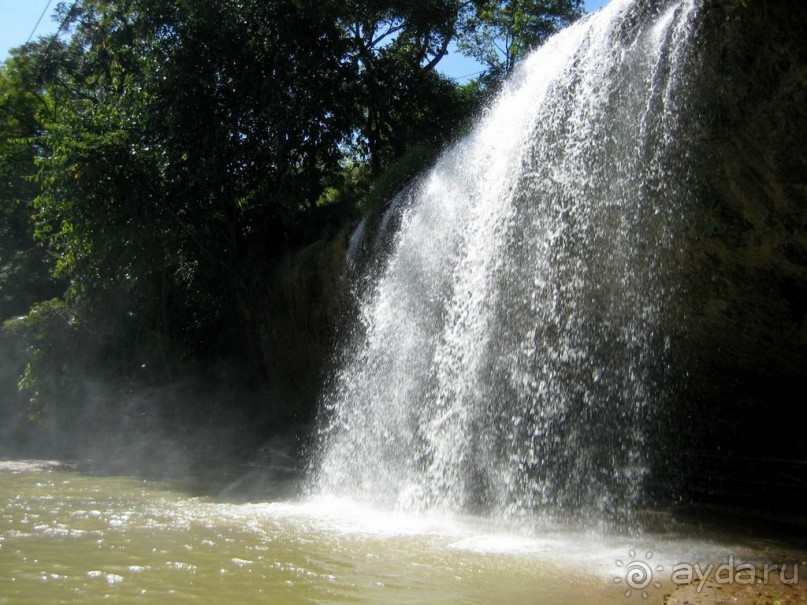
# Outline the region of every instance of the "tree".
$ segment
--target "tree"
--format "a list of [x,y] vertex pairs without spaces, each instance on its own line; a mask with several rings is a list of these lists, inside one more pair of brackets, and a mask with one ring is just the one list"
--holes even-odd
[[[47,117],[47,106],[39,91],[30,89],[19,67],[24,60],[16,54],[0,67],[0,326],[27,313],[36,302],[57,296],[65,287],[51,278],[51,265],[47,253],[34,239],[34,223],[31,217],[33,203],[39,191],[36,162],[41,150],[37,143]],[[26,369],[26,347],[9,331],[0,329],[0,416],[3,420],[0,430],[0,448],[12,445],[23,445],[32,425],[29,419],[35,410],[30,397],[24,396],[17,390]]]
[[33,302],[54,296],[59,288],[50,277],[50,266],[44,250],[35,243],[33,235],[34,227],[31,217],[31,204],[40,190],[36,178],[37,138],[42,131],[43,106],[40,98],[26,87],[25,82],[11,65],[16,59],[12,59],[0,67],[0,320],[25,313]]
[[182,2],[170,36],[163,45],[163,76],[155,86],[155,103],[160,123],[156,130],[167,161],[166,177],[170,188],[168,211],[182,230],[182,253],[194,262],[196,282],[208,293],[214,293],[224,314],[222,319],[230,324],[230,347],[244,352],[246,361],[259,376],[267,355],[261,335],[267,330],[267,306],[278,257],[305,242],[305,224],[310,221],[322,192],[341,173],[341,147],[351,127],[356,103],[351,91],[355,78],[354,65],[345,60],[347,44],[330,4],[252,1],[238,3]]
[[[43,386],[65,349],[47,344],[49,330],[68,324],[65,334],[52,334],[53,342],[83,342],[88,354],[70,360],[71,376],[119,385],[170,382],[190,368],[215,368],[231,380],[260,388],[277,358],[271,336],[283,319],[273,316],[286,259],[355,215],[352,203],[384,169],[397,163],[397,174],[408,176],[447,140],[471,106],[470,96],[434,70],[458,32],[468,0],[383,0],[340,2],[327,0],[80,0],[59,5],[60,34],[23,46],[7,69],[21,111],[11,114],[35,119],[21,129],[26,143],[12,147],[21,159],[8,170],[24,204],[5,205],[0,222],[24,238],[3,240],[15,250],[25,249],[35,231],[40,255],[46,248],[67,288],[62,301],[40,305],[11,327],[32,353],[25,384]],[[38,390],[41,409],[47,409],[46,398],[64,386]],[[23,312],[34,302],[55,298],[42,292],[18,308]]]
[[500,80],[510,74],[518,62],[532,50],[544,43],[549,36],[582,16],[582,0],[474,0],[472,10],[468,11],[462,25],[458,47],[463,52],[488,67],[488,76],[494,80]]
[[58,256],[58,272],[71,280],[71,298],[98,322],[118,318],[115,329],[131,335],[121,345],[123,365],[141,367],[131,350],[167,350],[173,346],[194,356],[216,356],[223,350],[242,359],[251,376],[261,376],[263,355],[261,335],[271,278],[278,256],[301,244],[299,234],[325,188],[340,174],[341,145],[352,127],[355,101],[349,92],[355,66],[346,59],[348,45],[328,2],[227,2],[82,0],[62,15],[72,34],[68,44],[54,43],[28,49],[40,64],[54,64],[33,87],[47,90],[53,98],[53,119],[42,139],[48,151],[42,162],[43,188],[37,215],[38,234]]
[[449,44],[456,38],[458,21],[464,4],[461,0],[432,0],[417,2],[410,0],[383,0],[367,2],[351,1],[340,10],[340,24],[350,45],[347,57],[355,67],[357,78],[353,93],[356,101],[356,117],[353,152],[368,161],[373,175],[377,176],[386,165],[400,157],[408,147],[418,143],[438,144],[448,136],[448,132],[462,116],[464,108],[459,101],[454,84],[436,71],[436,67],[448,51]]

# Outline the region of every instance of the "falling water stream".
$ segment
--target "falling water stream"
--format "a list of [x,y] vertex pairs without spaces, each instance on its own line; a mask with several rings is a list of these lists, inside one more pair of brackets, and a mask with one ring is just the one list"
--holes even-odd
[[[526,60],[469,135],[445,153],[435,167],[393,202],[379,229],[382,238],[391,214],[399,214],[390,252],[375,261],[377,277],[356,289],[361,315],[325,400],[320,438],[312,467],[311,492],[343,496],[398,510],[471,511],[497,518],[543,515],[619,516],[638,502],[645,473],[648,429],[667,404],[669,325],[676,295],[677,221],[687,201],[686,136],[678,122],[688,96],[687,66],[693,59],[692,31],[698,12],[695,0],[660,2],[616,0],[598,14],[564,30]],[[363,223],[352,241],[352,258],[369,231]]]
[[92,474],[77,468],[28,462],[0,462],[0,605],[35,603],[495,603],[599,604],[626,602],[627,564],[646,565],[652,577],[641,588],[655,604],[670,587],[669,569],[676,561],[776,560],[772,543],[758,544],[655,520],[651,534],[620,533],[642,499],[657,428],[664,420],[674,383],[669,353],[675,318],[681,217],[689,200],[691,130],[683,128],[697,54],[692,35],[699,13],[700,0],[616,0],[559,34],[525,60],[468,135],[445,152],[433,168],[400,194],[381,217],[365,219],[351,238],[348,262],[359,315],[323,397],[320,424],[301,496],[282,483],[253,503],[231,502],[232,490],[211,490],[181,482]]

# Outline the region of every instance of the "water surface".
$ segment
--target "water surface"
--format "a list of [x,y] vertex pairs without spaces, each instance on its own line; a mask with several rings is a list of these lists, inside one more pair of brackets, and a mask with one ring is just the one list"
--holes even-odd
[[[659,565],[683,557],[719,560],[728,551],[742,555],[750,551],[708,540],[674,537],[603,537],[590,533],[546,530],[530,535],[472,518],[447,518],[382,513],[343,501],[327,500],[312,501],[274,500],[269,492],[265,502],[229,503],[212,496],[194,496],[187,482],[86,474],[67,467],[28,462],[2,462],[0,474],[0,603],[273,603],[519,603],[596,604],[625,602],[624,583],[614,582],[621,572],[615,561],[627,559],[629,549],[654,549]],[[652,589],[650,602],[661,602],[663,589]]]

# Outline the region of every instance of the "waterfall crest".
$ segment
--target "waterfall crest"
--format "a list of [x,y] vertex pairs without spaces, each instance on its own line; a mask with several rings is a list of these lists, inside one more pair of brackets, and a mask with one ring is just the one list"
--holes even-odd
[[671,268],[677,253],[676,224],[686,198],[686,149],[679,131],[679,111],[686,92],[687,62],[693,54],[691,36],[698,9],[697,1],[613,0],[606,8],[558,34],[525,60],[467,137],[456,144],[392,206],[399,224],[379,272],[359,289],[360,318],[323,402],[318,436],[309,474],[310,491],[354,498],[388,508],[483,513],[497,517],[570,512],[617,513],[637,502],[646,470],[647,428],[653,414],[665,405],[669,307],[677,288]]

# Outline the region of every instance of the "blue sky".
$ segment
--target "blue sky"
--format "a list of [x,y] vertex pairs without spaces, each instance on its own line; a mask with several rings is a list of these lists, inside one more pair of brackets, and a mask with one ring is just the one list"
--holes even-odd
[[[473,60],[456,53],[449,51],[448,55],[442,59],[437,69],[453,78],[459,82],[466,82],[478,74],[482,68],[480,64]],[[608,0],[584,0],[584,5],[587,12],[593,12],[599,9],[610,1]],[[0,3],[4,1],[0,0]]]
[[[0,0],[0,62],[6,58],[9,50],[26,42],[33,31],[34,37],[54,32],[57,26],[52,19],[53,11],[59,0],[4,0]],[[440,70],[459,81],[466,81],[479,71],[479,66],[475,62],[456,53],[451,53],[440,62]],[[607,0],[585,0],[584,4],[588,12],[593,12],[609,1]],[[34,32],[34,28],[40,16],[48,6],[44,16]]]

